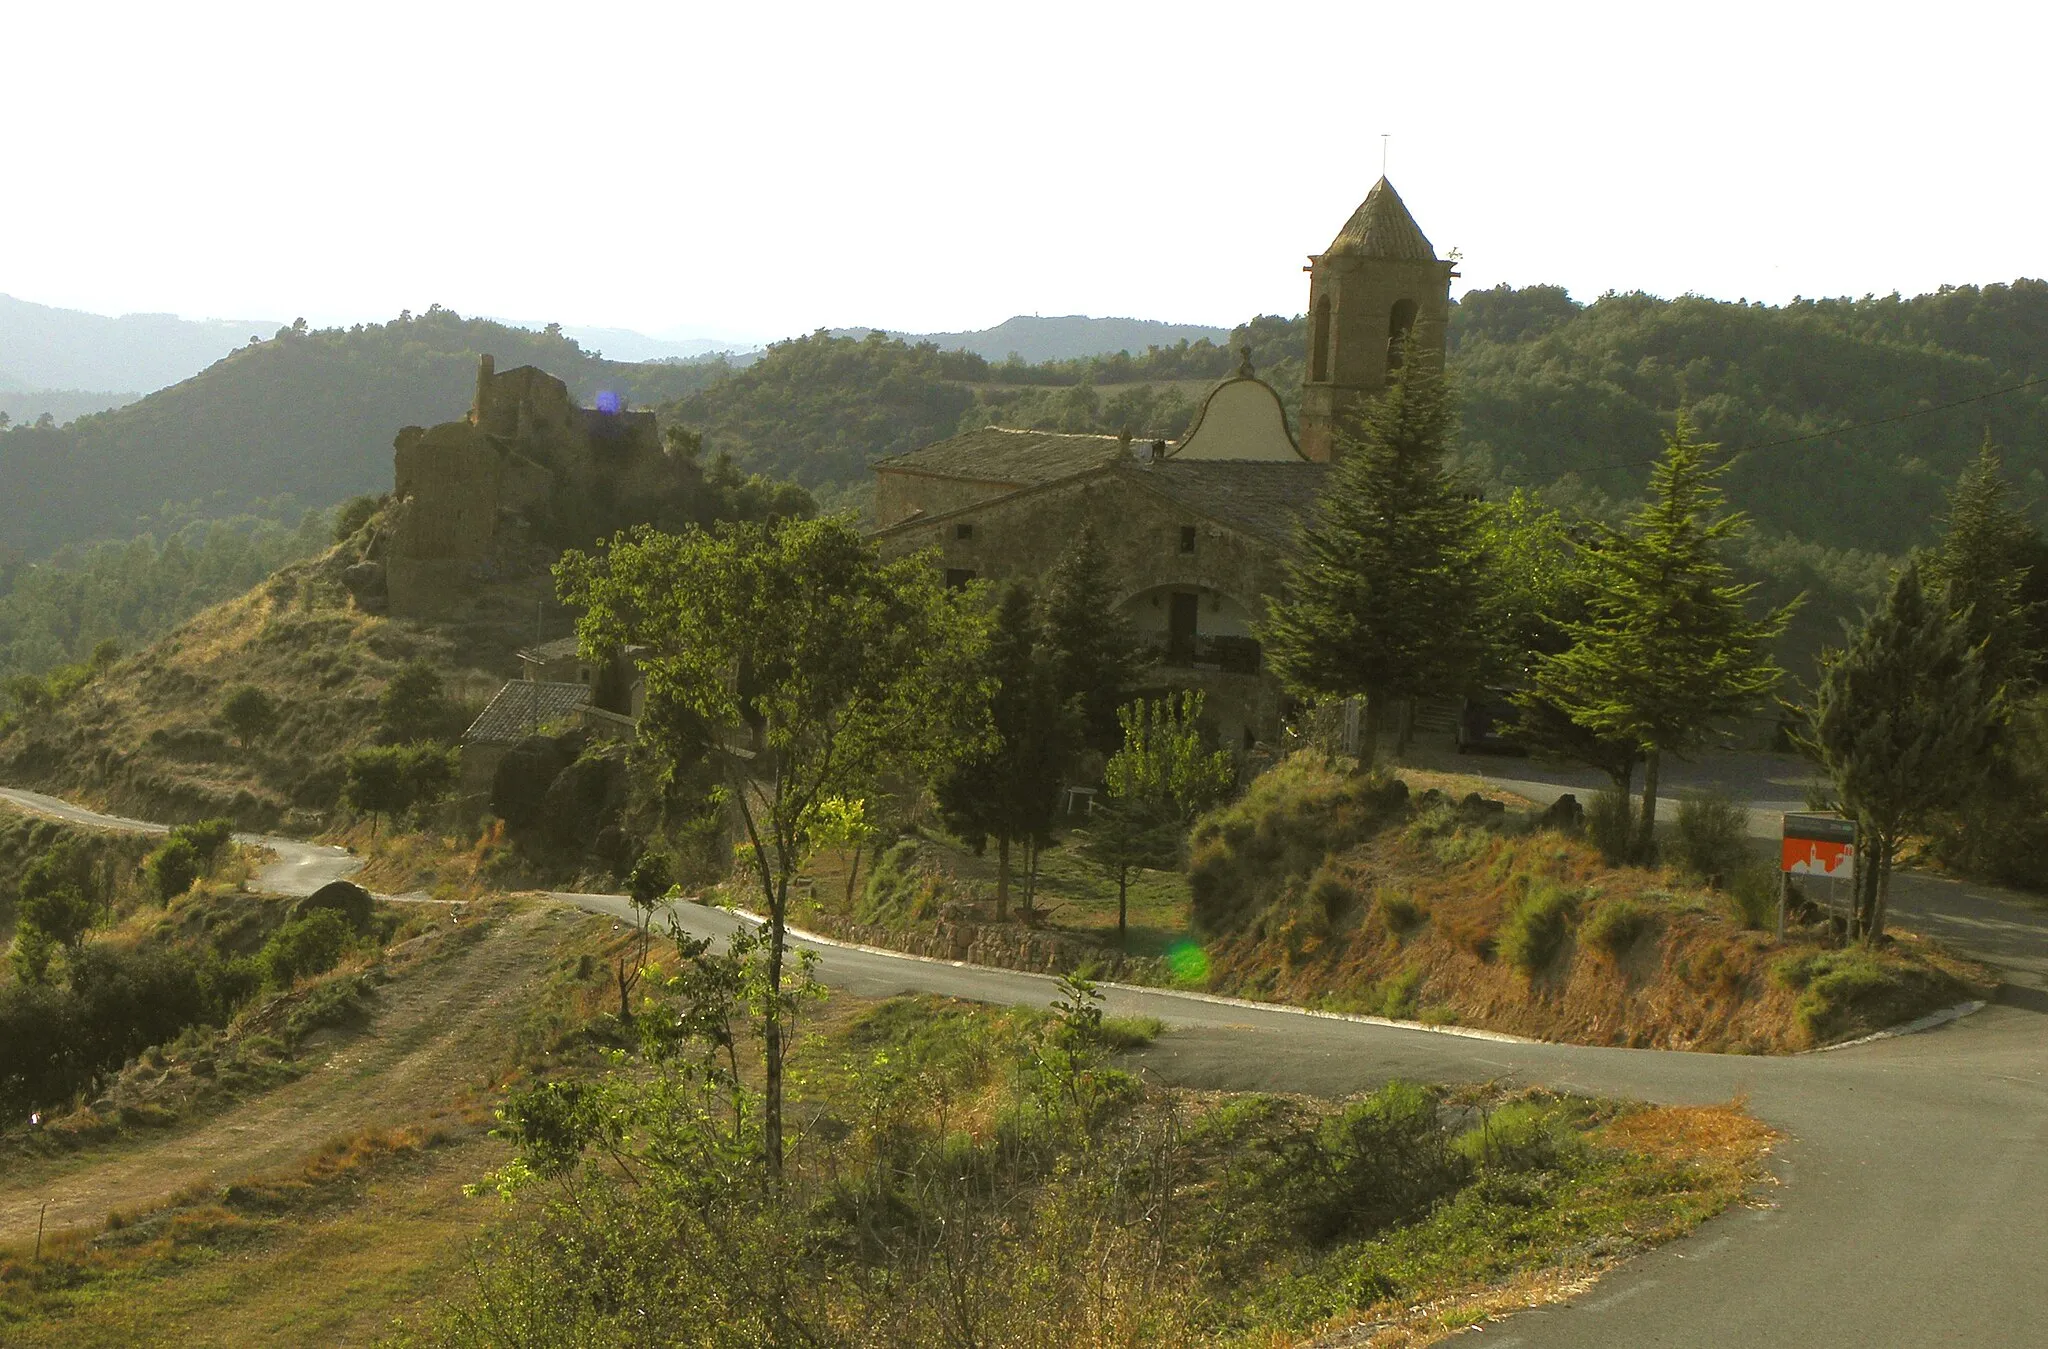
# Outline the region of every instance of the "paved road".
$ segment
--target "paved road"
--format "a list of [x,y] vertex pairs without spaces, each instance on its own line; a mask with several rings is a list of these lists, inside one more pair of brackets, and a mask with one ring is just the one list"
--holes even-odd
[[[2048,1070],[2048,927],[2036,911],[1963,886],[1928,885],[1915,901],[1918,913],[1950,922],[1949,934],[2011,968],[2019,987],[1986,1011],[1924,1034],[1797,1058],[1757,1058],[1510,1042],[1208,1001],[1160,990],[1111,989],[1112,1012],[1155,1015],[1174,1029],[1143,1055],[1144,1066],[1163,1080],[1192,1086],[1349,1093],[1397,1076],[1446,1081],[1497,1080],[1675,1103],[1709,1103],[1744,1094],[1756,1112],[1788,1135],[1778,1159],[1776,1204],[1723,1217],[1694,1237],[1630,1262],[1569,1308],[1523,1313],[1487,1330],[1482,1344],[1525,1346],[1828,1346],[2012,1346],[2048,1341]],[[989,1001],[1045,1004],[1051,991],[1047,978],[814,943],[826,981],[869,996],[919,990]],[[345,873],[352,858],[292,841],[263,839],[282,859],[261,882],[292,890]],[[691,931],[717,935],[741,920],[721,911],[683,904],[678,915]],[[561,894],[562,901],[630,918],[619,897]],[[69,818],[110,827],[146,828],[58,804]],[[45,800],[0,791],[19,804],[46,809]]]

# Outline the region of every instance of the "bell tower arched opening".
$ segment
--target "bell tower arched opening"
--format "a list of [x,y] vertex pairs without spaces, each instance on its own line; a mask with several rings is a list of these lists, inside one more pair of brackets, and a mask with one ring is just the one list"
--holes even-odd
[[1331,302],[1326,294],[1315,301],[1312,336],[1310,381],[1320,383],[1330,380],[1331,360]]
[[1414,330],[1419,307],[1415,301],[1404,298],[1397,301],[1391,308],[1388,328],[1387,351],[1387,370],[1390,376],[1401,367],[1404,344]]

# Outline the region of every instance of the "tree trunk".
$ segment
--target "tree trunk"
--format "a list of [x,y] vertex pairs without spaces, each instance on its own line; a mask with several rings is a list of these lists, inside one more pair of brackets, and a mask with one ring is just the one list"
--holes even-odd
[[1654,834],[1661,761],[1661,751],[1652,749],[1646,757],[1640,821],[1636,844],[1637,860],[1646,866],[1654,857]]
[[1405,761],[1412,742],[1416,709],[1416,698],[1410,697],[1401,700],[1398,716],[1398,732],[1395,756],[1396,761]]
[[764,1090],[764,1154],[771,1180],[779,1186],[783,1169],[783,1049],[781,1011],[782,971],[786,937],[785,923],[788,876],[779,878],[770,916],[770,938],[768,964],[768,995],[764,1029],[765,1083]]
[[1040,845],[1036,837],[1027,840],[1027,870],[1023,904],[1024,911],[1028,914],[1035,912],[1035,889],[1038,872]]
[[1011,841],[1007,835],[998,836],[998,873],[996,893],[996,918],[998,922],[1008,921],[1010,863],[1010,853]]
[[1361,722],[1358,750],[1358,761],[1361,768],[1370,771],[1376,761],[1378,740],[1385,708],[1385,698],[1377,693],[1368,693],[1365,697],[1365,710]]
[[1884,935],[1888,906],[1889,884],[1895,847],[1890,840],[1885,840],[1875,850],[1867,868],[1873,873],[1870,887],[1872,892],[1869,921],[1865,924],[1864,939],[1867,944],[1876,944]]
[[1118,898],[1118,938],[1120,947],[1126,945],[1127,927],[1127,901],[1129,866],[1120,866],[1118,874],[1119,893]]
[[846,886],[845,907],[849,914],[853,910],[857,879],[864,845],[858,841],[853,847],[852,860]]

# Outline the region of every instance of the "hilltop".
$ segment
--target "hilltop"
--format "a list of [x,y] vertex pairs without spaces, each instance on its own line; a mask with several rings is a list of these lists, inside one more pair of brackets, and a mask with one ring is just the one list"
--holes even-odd
[[535,333],[435,309],[382,324],[329,330],[280,329],[273,338],[237,349],[193,377],[117,410],[85,416],[61,427],[20,426],[0,437],[0,546],[38,556],[69,542],[130,535],[171,501],[212,517],[230,516],[283,493],[315,507],[389,487],[393,435],[405,425],[429,425],[459,414],[467,406],[479,354],[494,353],[503,368],[532,363],[563,379],[580,400],[607,389],[639,405],[674,399],[717,377],[723,366],[632,365],[593,358],[557,331]]

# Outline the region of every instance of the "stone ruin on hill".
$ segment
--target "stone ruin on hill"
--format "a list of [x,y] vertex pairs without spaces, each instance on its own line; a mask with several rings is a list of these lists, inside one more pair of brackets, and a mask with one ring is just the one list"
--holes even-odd
[[541,544],[549,562],[561,546],[605,533],[626,503],[661,499],[681,483],[683,465],[663,447],[652,412],[626,411],[613,395],[600,395],[597,408],[578,406],[563,381],[529,365],[497,373],[490,354],[479,362],[474,402],[467,418],[426,428],[404,427],[394,441],[394,487],[382,526],[361,562],[347,570],[347,584],[361,606],[403,617],[449,617],[483,584],[530,572]]

